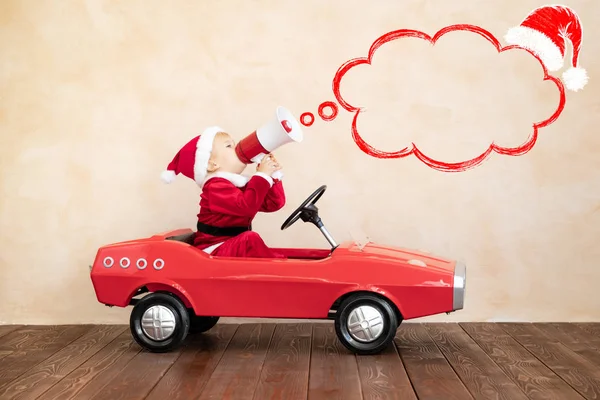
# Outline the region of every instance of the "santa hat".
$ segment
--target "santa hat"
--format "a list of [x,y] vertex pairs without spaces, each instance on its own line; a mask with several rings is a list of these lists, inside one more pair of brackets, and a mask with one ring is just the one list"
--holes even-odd
[[198,185],[202,186],[207,174],[208,163],[211,153],[214,139],[217,133],[224,132],[219,126],[214,126],[205,129],[201,135],[197,136],[191,140],[180,149],[168,166],[166,170],[162,172],[161,177],[164,182],[170,183],[175,180],[176,175],[180,173],[189,178],[195,181]]
[[567,89],[575,91],[581,89],[586,85],[588,78],[586,71],[578,66],[578,60],[582,38],[582,28],[578,17],[573,10],[565,6],[557,5],[551,5],[536,8],[523,20],[519,26],[509,29],[504,38],[507,42],[530,50],[538,56],[549,71],[557,71],[563,66],[566,40],[570,40],[572,44],[572,55],[571,68],[564,72],[562,76]]

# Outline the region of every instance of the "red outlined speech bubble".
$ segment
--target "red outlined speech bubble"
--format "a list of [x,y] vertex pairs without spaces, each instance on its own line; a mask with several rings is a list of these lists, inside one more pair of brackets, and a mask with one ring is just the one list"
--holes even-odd
[[[539,129],[549,125],[557,119],[565,107],[565,91],[562,81],[550,75],[539,57],[529,50],[515,45],[503,47],[497,39],[489,32],[479,27],[473,25],[459,24],[446,27],[440,30],[433,36],[417,30],[405,29],[396,30],[385,34],[374,41],[369,50],[367,57],[354,58],[342,64],[335,74],[332,84],[333,92],[340,106],[347,111],[354,113],[351,129],[353,139],[360,149],[367,154],[377,158],[386,159],[402,158],[413,155],[430,167],[440,171],[455,172],[464,171],[480,164],[493,153],[514,156],[523,155],[532,149],[537,141]],[[456,31],[461,31],[473,33],[482,37],[495,47],[498,53],[516,49],[527,52],[536,58],[543,70],[544,81],[552,81],[556,86],[560,95],[556,110],[547,119],[532,124],[531,131],[525,141],[513,147],[503,147],[493,142],[481,153],[471,158],[456,162],[449,162],[434,158],[425,154],[415,143],[395,151],[384,151],[376,148],[367,142],[360,133],[357,124],[360,114],[364,109],[360,106],[351,104],[343,97],[340,87],[343,79],[350,70],[361,65],[371,65],[373,57],[379,48],[389,42],[405,38],[413,38],[425,40],[433,45],[444,35]],[[319,106],[318,113],[322,120],[329,121],[334,120],[338,113],[337,105],[333,102],[324,102]],[[303,113],[300,122],[306,126],[311,126],[315,119],[312,113]]]

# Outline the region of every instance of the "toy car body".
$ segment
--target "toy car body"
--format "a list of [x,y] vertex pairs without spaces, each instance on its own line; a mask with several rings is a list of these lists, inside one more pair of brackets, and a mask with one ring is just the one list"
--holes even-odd
[[152,351],[169,351],[182,343],[189,331],[204,331],[213,327],[220,317],[319,319],[334,319],[338,337],[347,348],[359,354],[371,354],[379,352],[391,342],[400,323],[405,320],[463,309],[466,269],[463,263],[407,249],[370,243],[363,246],[351,241],[336,245],[331,249],[306,249],[280,248],[275,250],[286,255],[285,259],[215,257],[193,246],[194,232],[188,228],[163,233],[141,239],[106,245],[98,249],[91,271],[91,278],[98,301],[104,305],[121,307],[134,306],[130,321],[131,333],[140,345]]

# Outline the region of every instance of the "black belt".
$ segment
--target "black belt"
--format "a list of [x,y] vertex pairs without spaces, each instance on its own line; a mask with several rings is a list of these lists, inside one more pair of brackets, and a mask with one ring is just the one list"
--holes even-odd
[[211,235],[216,236],[236,236],[244,232],[249,231],[252,229],[251,225],[247,226],[229,227],[218,227],[205,224],[198,221],[197,224],[197,228],[198,232],[200,232]]

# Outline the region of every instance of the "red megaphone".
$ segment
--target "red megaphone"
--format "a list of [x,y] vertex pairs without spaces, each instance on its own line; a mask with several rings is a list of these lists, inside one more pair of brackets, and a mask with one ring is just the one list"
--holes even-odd
[[292,142],[301,142],[303,138],[303,133],[299,123],[290,112],[285,107],[278,106],[274,118],[258,129],[237,143],[235,150],[238,158],[245,164],[257,163],[261,161],[264,156],[278,148],[284,144]]

